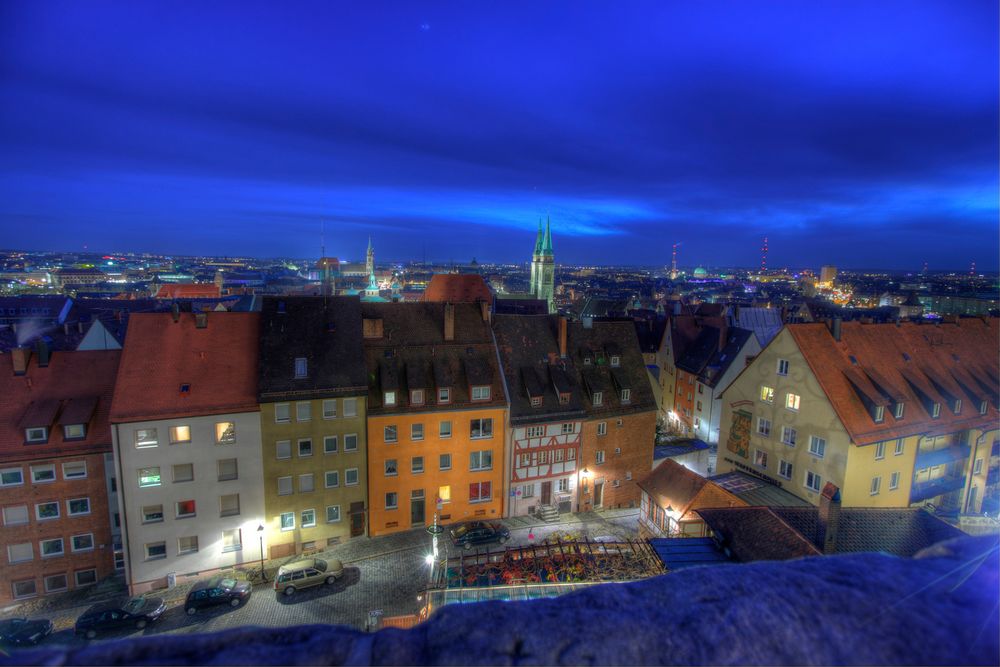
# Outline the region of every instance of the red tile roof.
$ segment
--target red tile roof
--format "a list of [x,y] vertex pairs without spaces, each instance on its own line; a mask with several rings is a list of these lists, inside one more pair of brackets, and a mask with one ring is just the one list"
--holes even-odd
[[[207,328],[196,328],[196,314],[181,313],[176,323],[170,313],[141,313],[132,315],[123,351],[111,417],[113,422],[129,422],[178,417],[253,411],[258,409],[257,396],[259,313],[207,312]],[[189,385],[186,392],[181,391],[181,385]]]
[[[996,318],[969,318],[938,325],[909,323],[895,324],[865,324],[858,322],[841,323],[841,340],[836,342],[825,324],[791,324],[787,327],[855,444],[863,445],[885,440],[921,434],[938,435],[973,428],[994,427],[999,417],[995,394],[984,415],[980,414],[976,395],[984,392],[978,387],[963,389],[957,379],[998,374],[1000,341],[1000,321]],[[883,421],[876,424],[860,396],[876,390],[869,379],[889,393],[904,398],[904,412],[901,420],[894,419],[892,408],[885,408]],[[941,404],[939,418],[931,418],[917,391]],[[960,412],[955,415],[947,398],[949,393],[962,400]],[[856,389],[852,377],[864,386]]]
[[650,496],[655,504],[663,508],[671,507],[683,519],[688,519],[691,511],[708,507],[722,507],[745,506],[746,502],[714,483],[673,460],[668,459],[638,481],[638,486]]
[[[44,458],[69,454],[106,452],[111,451],[111,434],[108,417],[112,402],[113,389],[121,351],[56,352],[52,353],[48,367],[38,368],[36,355],[32,355],[25,376],[14,376],[11,354],[0,354],[0,461],[14,461]],[[25,422],[33,426],[49,426],[49,438],[46,444],[25,445]],[[63,425],[82,423],[85,418],[87,426],[85,440],[63,441]]]
[[220,298],[220,290],[218,286],[213,283],[195,284],[172,284],[161,285],[154,297],[162,299],[179,299],[202,298]]
[[470,303],[481,299],[492,305],[493,295],[482,276],[474,274],[434,274],[424,294],[424,301],[435,302]]

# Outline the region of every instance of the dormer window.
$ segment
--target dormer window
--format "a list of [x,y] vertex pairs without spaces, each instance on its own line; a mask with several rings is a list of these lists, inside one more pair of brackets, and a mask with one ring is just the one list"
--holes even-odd
[[630,389],[626,388],[621,390],[621,403],[626,404],[630,403]]
[[307,359],[304,357],[295,358],[294,365],[295,378],[297,379],[306,378],[308,374],[307,371]]
[[64,440],[83,439],[86,437],[86,424],[71,424],[64,426]]
[[384,399],[383,401],[385,406],[396,406],[396,391],[384,391]]
[[424,405],[424,389],[415,389],[410,391],[410,401],[411,405]]
[[894,418],[898,420],[903,418],[905,405],[903,402],[898,402],[893,405],[894,414]]
[[934,402],[932,406],[931,414],[932,418],[936,418],[940,417],[940,411],[941,407],[940,403]]
[[567,405],[570,401],[570,393],[559,393],[559,405]]
[[592,394],[592,404],[595,406],[601,406],[603,403],[603,392],[597,391]]
[[47,429],[46,427],[34,427],[26,429],[26,441],[29,443],[42,443],[46,442],[48,438]]
[[544,399],[540,396],[534,396],[536,397],[531,397],[530,402],[532,407],[541,407]]
[[450,388],[439,388],[437,394],[437,402],[440,404],[445,404],[450,403],[451,399],[450,394]]
[[873,416],[875,423],[880,423],[884,421],[884,413],[885,411],[884,406],[874,406],[874,412]]
[[979,405],[979,414],[984,416],[987,412],[988,406],[988,402],[986,399],[982,399]]
[[962,405],[962,399],[955,399],[953,403],[953,413],[957,415],[960,414]]
[[476,401],[483,401],[490,400],[490,386],[473,386],[471,392],[471,400]]
[[620,366],[620,357],[617,355],[612,355],[610,358],[610,366],[614,368],[616,368]]
[[592,357],[588,355],[584,357],[583,361],[585,366],[591,366],[593,362]]

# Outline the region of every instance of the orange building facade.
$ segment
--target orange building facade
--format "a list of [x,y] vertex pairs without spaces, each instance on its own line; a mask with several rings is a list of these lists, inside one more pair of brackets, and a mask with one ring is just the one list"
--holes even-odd
[[503,444],[505,437],[505,409],[491,408],[372,416],[368,417],[369,453],[370,535],[375,536],[432,524],[437,510],[440,523],[452,523],[475,519],[494,519],[502,517]]

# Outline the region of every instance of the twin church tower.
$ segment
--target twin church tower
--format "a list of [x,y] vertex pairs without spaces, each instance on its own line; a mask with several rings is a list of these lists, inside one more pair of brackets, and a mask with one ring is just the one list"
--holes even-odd
[[556,312],[554,306],[554,257],[551,234],[550,222],[547,218],[544,233],[540,222],[532,259],[530,277],[530,292],[535,298],[546,300],[550,314]]

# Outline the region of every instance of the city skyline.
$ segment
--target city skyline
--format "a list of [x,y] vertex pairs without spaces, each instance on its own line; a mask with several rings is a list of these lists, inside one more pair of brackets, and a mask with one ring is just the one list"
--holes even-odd
[[770,238],[769,265],[920,270],[998,269],[996,6],[932,4],[734,7],[634,5],[634,11],[613,13],[598,5],[519,7],[506,12],[474,6],[396,7],[380,12],[328,5],[306,6],[295,15],[267,5],[199,7],[5,3],[3,53],[0,69],[1,220],[11,246],[43,250],[99,248],[178,255],[317,256],[324,237],[327,255],[361,258],[368,234],[375,236],[381,258],[526,263],[538,219],[551,215],[557,264],[666,265],[678,241],[682,266],[757,266],[762,237]]

